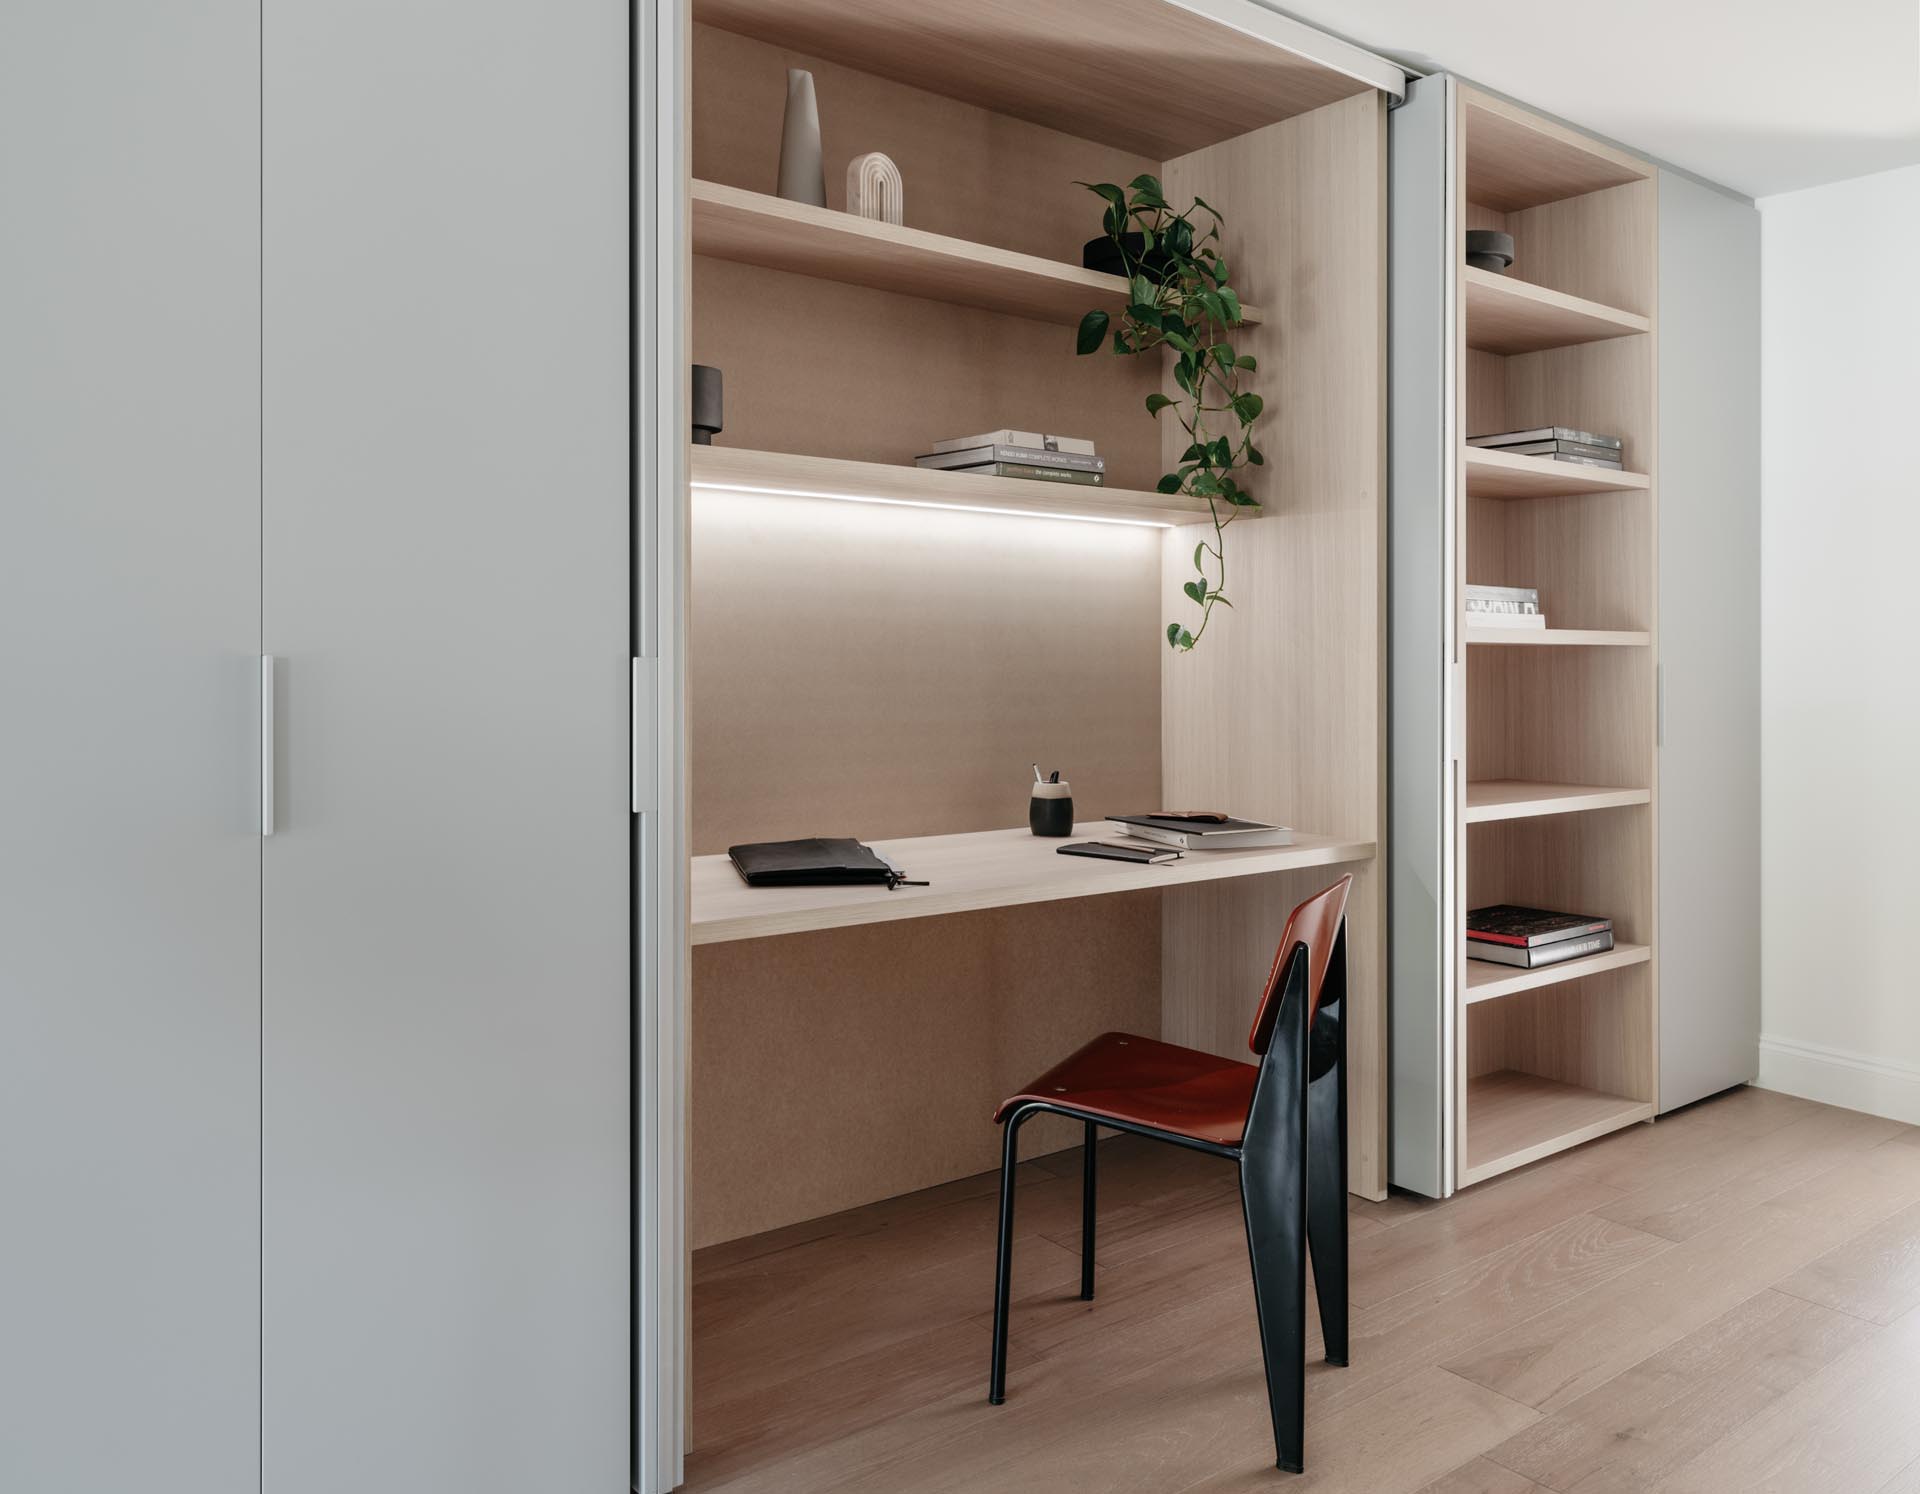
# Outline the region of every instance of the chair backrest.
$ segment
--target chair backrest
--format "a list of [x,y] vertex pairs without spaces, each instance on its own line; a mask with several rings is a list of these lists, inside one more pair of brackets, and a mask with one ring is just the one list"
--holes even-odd
[[1265,1056],[1279,1013],[1282,986],[1288,964],[1297,945],[1306,944],[1308,953],[1308,1018],[1310,1022],[1318,1007],[1353,878],[1350,873],[1300,904],[1290,914],[1250,1031],[1249,1046],[1254,1055]]

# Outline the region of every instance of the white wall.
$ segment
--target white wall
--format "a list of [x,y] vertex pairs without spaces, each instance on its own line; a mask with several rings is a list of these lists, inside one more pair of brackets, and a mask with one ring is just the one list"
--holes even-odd
[[1920,166],[1762,199],[1762,715],[1763,1005],[1760,1083],[1767,1086],[1920,1124],[1920,710]]

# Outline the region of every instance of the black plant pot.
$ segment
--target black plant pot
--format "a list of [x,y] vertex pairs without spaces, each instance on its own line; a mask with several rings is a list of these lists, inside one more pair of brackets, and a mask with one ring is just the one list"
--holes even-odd
[[[1086,242],[1082,254],[1083,268],[1107,274],[1123,275],[1127,272],[1120,245],[1111,236],[1104,235]],[[1123,235],[1126,245],[1126,253],[1149,277],[1165,274],[1170,265],[1166,254],[1158,248],[1143,257],[1144,237],[1140,232],[1130,232]]]
[[694,444],[711,445],[713,436],[723,430],[723,386],[721,370],[715,367],[694,364],[691,371],[691,416],[692,440]]

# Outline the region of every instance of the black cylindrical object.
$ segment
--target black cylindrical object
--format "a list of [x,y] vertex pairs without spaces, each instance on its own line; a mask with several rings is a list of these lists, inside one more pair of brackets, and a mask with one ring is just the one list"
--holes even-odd
[[695,444],[712,445],[712,437],[723,430],[723,387],[721,370],[715,367],[694,364],[691,371],[691,416],[692,440]]
[[1494,230],[1468,230],[1465,235],[1466,262],[1469,266],[1503,274],[1515,260],[1515,244],[1511,235]]

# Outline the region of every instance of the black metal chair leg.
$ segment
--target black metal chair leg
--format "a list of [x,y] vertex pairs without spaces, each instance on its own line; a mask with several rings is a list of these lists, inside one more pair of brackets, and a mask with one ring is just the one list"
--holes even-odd
[[1278,1466],[1289,1472],[1303,1471],[1304,1443],[1307,1188],[1305,1179],[1307,1107],[1306,959],[1304,945],[1298,947],[1249,1118],[1239,1174]]
[[1006,1362],[1010,1309],[1010,1288],[1015,1176],[1018,1159],[1017,1137],[1020,1126],[1031,1112],[1024,1108],[1009,1113],[1004,1124],[1003,1153],[989,1402],[996,1405],[1004,1402]]
[[1348,1243],[1346,1117],[1343,1000],[1328,1001],[1336,989],[1330,972],[1313,1032],[1307,1110],[1307,1231],[1327,1363],[1342,1366],[1348,1364]]
[[1096,1202],[1096,1155],[1097,1125],[1090,1121],[1086,1123],[1083,1150],[1083,1216],[1081,1266],[1081,1300],[1093,1300],[1094,1294]]

